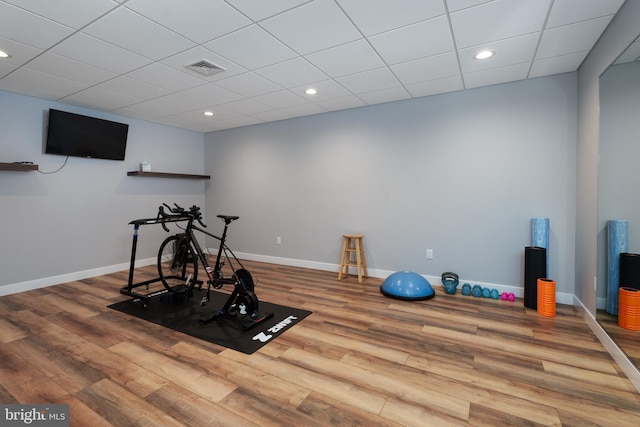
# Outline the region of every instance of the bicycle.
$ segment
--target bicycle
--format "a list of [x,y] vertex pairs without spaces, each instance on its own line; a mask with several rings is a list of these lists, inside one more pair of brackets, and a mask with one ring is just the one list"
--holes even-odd
[[[225,223],[222,235],[219,237],[204,230],[208,226],[203,222],[200,207],[194,205],[187,210],[174,203],[174,207],[164,204],[160,206],[157,218],[165,231],[169,232],[166,222],[188,221],[182,232],[168,237],[160,246],[157,263],[160,279],[166,289],[173,295],[191,295],[197,282],[202,289],[202,281],[198,281],[198,260],[207,274],[207,292],[200,301],[201,307],[210,301],[211,288],[219,289],[226,285],[233,285],[233,290],[222,308],[207,318],[199,320],[200,324],[206,324],[216,319],[224,317],[235,318],[239,315],[248,317],[252,320],[242,326],[246,330],[269,318],[274,314],[262,315],[258,312],[259,301],[254,291],[254,282],[250,272],[246,269],[227,245],[226,240],[229,225],[240,217],[225,215],[216,215]],[[218,240],[219,244],[215,265],[211,267],[207,259],[207,255],[195,236],[196,231]],[[223,268],[226,259],[233,272],[232,277],[224,277]],[[240,267],[235,269],[234,262]],[[202,227],[197,227],[196,222]]]

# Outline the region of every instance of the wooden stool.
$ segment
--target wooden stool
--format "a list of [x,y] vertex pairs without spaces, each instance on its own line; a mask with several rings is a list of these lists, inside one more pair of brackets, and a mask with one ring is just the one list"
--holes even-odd
[[[358,274],[358,281],[361,282],[363,277],[368,277],[365,254],[362,240],[364,236],[363,234],[344,234],[343,239],[342,252],[338,280],[342,280],[342,276],[349,276],[349,267],[356,267]],[[352,253],[355,253],[355,260],[352,259]]]

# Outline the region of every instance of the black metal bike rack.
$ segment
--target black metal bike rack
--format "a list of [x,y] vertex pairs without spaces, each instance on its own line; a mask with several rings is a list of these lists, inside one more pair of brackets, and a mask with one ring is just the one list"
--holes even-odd
[[186,221],[188,218],[181,217],[173,218],[163,218],[165,219],[155,218],[138,219],[130,222],[129,224],[134,226],[133,238],[128,281],[127,285],[120,289],[120,293],[131,297],[142,302],[144,306],[147,306],[150,300],[155,297],[160,297],[170,292],[166,289],[164,289],[145,294],[136,292],[133,290],[144,286],[147,290],[150,284],[161,281],[160,277],[136,283],[133,283],[138,235],[138,231],[140,226],[144,225],[163,224],[161,223]]

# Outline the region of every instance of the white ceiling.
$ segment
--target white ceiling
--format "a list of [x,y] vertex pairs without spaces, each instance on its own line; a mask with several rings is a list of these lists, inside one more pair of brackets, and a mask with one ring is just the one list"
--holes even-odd
[[[208,0],[0,0],[0,49],[12,55],[0,61],[0,89],[203,132],[425,96],[572,71],[576,70],[625,0]],[[204,59],[226,69],[222,72],[206,77],[184,67]],[[496,51],[493,58],[481,62],[471,57],[483,47]],[[314,97],[304,93],[310,86],[319,91]],[[213,118],[202,115],[205,109],[215,112]]]

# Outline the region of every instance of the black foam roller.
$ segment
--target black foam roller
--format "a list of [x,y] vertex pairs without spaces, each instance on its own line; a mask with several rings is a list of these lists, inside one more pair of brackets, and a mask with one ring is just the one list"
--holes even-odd
[[640,289],[640,254],[630,253],[620,253],[619,274],[619,287],[624,287]]
[[537,278],[547,278],[546,249],[542,247],[535,247],[525,247],[524,292],[524,306],[533,309],[537,309]]

